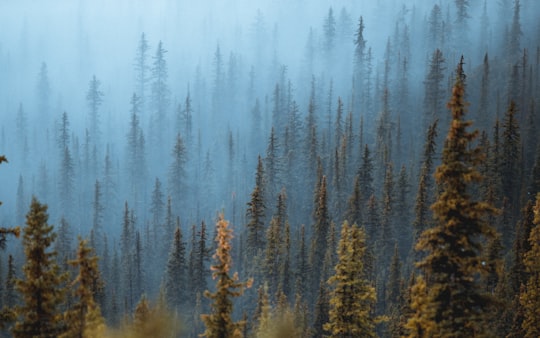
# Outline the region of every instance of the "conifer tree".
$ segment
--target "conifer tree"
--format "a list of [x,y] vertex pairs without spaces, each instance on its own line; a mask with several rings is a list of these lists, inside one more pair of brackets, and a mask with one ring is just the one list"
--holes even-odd
[[186,298],[187,285],[186,270],[185,245],[180,227],[177,227],[174,233],[174,237],[167,264],[166,269],[164,285],[167,304],[178,311],[181,310],[181,305],[186,303]]
[[233,297],[237,297],[241,295],[244,289],[251,286],[251,280],[244,282],[240,282],[237,273],[230,275],[230,270],[232,262],[231,251],[232,229],[229,228],[229,222],[226,221],[221,213],[216,226],[217,228],[216,240],[217,246],[214,258],[216,262],[211,268],[213,272],[213,277],[216,282],[216,291],[213,293],[206,291],[205,296],[212,300],[211,309],[211,313],[202,315],[201,317],[206,327],[202,337],[214,338],[233,337],[241,337],[245,323],[244,321],[234,322],[232,317],[233,309]]
[[420,178],[415,204],[415,219],[413,223],[414,231],[414,238],[416,242],[423,231],[429,227],[431,218],[429,212],[429,207],[432,203],[433,187],[432,177],[433,163],[433,159],[435,152],[437,133],[437,126],[438,122],[436,119],[429,127],[427,131],[426,142],[424,148]]
[[167,63],[165,57],[167,50],[164,49],[162,41],[159,41],[153,60],[151,71],[152,84],[151,85],[151,105],[152,109],[151,130],[151,141],[154,142],[153,145],[160,146],[162,145],[163,137],[168,129],[166,123],[167,123],[166,119],[170,101],[170,90],[167,84],[168,74]]
[[427,251],[427,255],[417,265],[424,273],[425,278],[419,278],[413,289],[413,302],[412,307],[415,312],[407,324],[411,337],[446,336],[462,337],[469,336],[490,336],[486,318],[493,300],[480,285],[479,277],[485,274],[487,269],[483,263],[483,239],[493,237],[494,231],[490,225],[485,222],[485,216],[493,211],[493,208],[483,201],[474,200],[470,195],[471,186],[483,179],[476,168],[482,160],[480,149],[471,145],[478,133],[466,131],[472,122],[464,120],[466,109],[464,98],[465,77],[462,58],[457,68],[455,82],[448,106],[452,115],[452,122],[446,140],[442,158],[442,163],[436,170],[436,182],[441,186],[441,191],[432,207],[435,216],[436,226],[423,232],[416,246],[417,250]]
[[529,275],[524,291],[520,296],[520,303],[523,308],[524,314],[524,319],[522,323],[522,328],[524,332],[524,337],[529,338],[540,336],[540,324],[538,320],[540,317],[540,195],[538,193],[534,210],[534,227],[531,231],[529,237],[530,250],[525,253],[524,261],[526,269]]
[[444,66],[445,60],[442,53],[439,49],[436,49],[432,55],[430,62],[430,66],[429,71],[424,82],[425,87],[424,106],[424,120],[423,127],[427,129],[428,126],[432,124],[435,120],[439,120],[443,121],[445,125],[448,120],[443,113],[443,107],[444,91],[442,86],[442,82],[445,76],[444,72],[445,68]]
[[89,84],[89,87],[87,93],[86,98],[89,110],[90,134],[90,139],[93,145],[99,146],[100,132],[100,118],[99,109],[103,101],[103,93],[100,89],[101,83],[94,74]]
[[72,284],[77,286],[73,292],[77,300],[73,307],[69,309],[65,317],[67,329],[60,337],[62,338],[79,337],[95,337],[103,335],[104,325],[104,320],[101,315],[101,311],[96,300],[103,291],[103,282],[101,278],[98,266],[98,258],[93,251],[88,245],[87,241],[80,238],[77,251],[77,258],[69,262],[73,267],[78,267],[79,271]]
[[329,337],[375,337],[375,321],[371,314],[376,299],[375,290],[366,277],[363,261],[366,250],[366,236],[364,228],[360,228],[355,224],[350,227],[347,221],[342,224],[341,237],[337,250],[338,262],[335,268],[335,274],[327,281],[333,287],[330,293],[330,300],[329,321],[323,326],[329,333]]
[[186,167],[188,158],[187,157],[187,150],[183,139],[178,133],[172,153],[172,162],[169,168],[168,186],[169,194],[172,199],[174,210],[182,210],[184,205],[185,197],[188,187],[187,184],[188,181],[187,176],[187,171]]
[[248,233],[247,238],[247,253],[249,257],[255,257],[258,250],[264,247],[264,221],[265,215],[264,190],[264,172],[262,158],[259,155],[255,181],[255,186],[251,194],[251,200],[247,204],[246,216],[249,220],[247,225],[246,225]]
[[330,226],[330,217],[328,208],[328,204],[326,176],[323,176],[316,196],[315,215],[315,222],[313,226],[313,235],[310,253],[310,265],[315,268],[312,270],[313,274],[311,282],[312,282],[312,290],[316,290],[321,280],[322,274],[321,268],[323,267],[325,254],[326,254],[328,237]]
[[136,91],[137,95],[140,99],[141,103],[141,110],[145,110],[146,106],[147,90],[147,85],[150,79],[149,72],[150,68],[148,64],[148,54],[149,46],[144,31],[141,35],[136,51],[135,63],[134,66],[136,81]]
[[23,244],[26,260],[23,270],[24,277],[16,281],[16,288],[21,293],[22,305],[16,308],[17,320],[12,331],[14,337],[56,337],[65,331],[65,325],[58,307],[63,301],[65,292],[60,286],[65,279],[65,275],[60,274],[58,265],[54,262],[55,252],[50,249],[57,235],[53,231],[53,226],[48,224],[47,206],[41,203],[34,197],[31,202],[30,209],[26,217],[26,225],[24,229]]

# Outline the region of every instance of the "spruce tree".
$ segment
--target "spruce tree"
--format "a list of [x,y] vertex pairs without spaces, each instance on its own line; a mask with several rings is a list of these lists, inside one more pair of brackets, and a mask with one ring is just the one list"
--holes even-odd
[[375,337],[375,320],[371,315],[376,299],[375,289],[367,279],[364,267],[364,257],[366,250],[366,236],[364,228],[360,228],[355,224],[350,227],[347,221],[342,224],[341,237],[337,250],[338,262],[335,268],[335,274],[327,281],[333,287],[330,293],[330,300],[329,321],[323,326],[329,333],[329,337]]
[[202,315],[201,317],[206,327],[202,337],[214,338],[237,337],[241,337],[245,323],[244,321],[234,322],[232,317],[233,311],[233,298],[240,296],[245,288],[251,286],[251,280],[244,282],[240,282],[237,273],[230,275],[230,270],[232,263],[231,251],[232,229],[229,228],[229,224],[221,213],[216,226],[217,230],[216,239],[217,246],[216,251],[213,257],[216,262],[211,268],[213,272],[213,279],[216,280],[216,291],[213,293],[206,291],[204,295],[212,301],[211,308],[211,313]]
[[522,328],[524,332],[524,338],[540,337],[540,323],[538,319],[540,318],[540,195],[538,193],[534,210],[534,226],[531,231],[529,237],[530,249],[525,253],[524,262],[527,271],[529,275],[524,291],[520,296],[520,303],[523,308],[524,314],[524,319],[522,323]]
[[23,270],[24,277],[16,281],[16,288],[21,293],[22,305],[16,308],[17,320],[12,331],[14,337],[56,337],[65,331],[65,324],[58,308],[64,299],[65,290],[60,287],[67,276],[60,274],[58,265],[53,261],[56,253],[50,249],[57,235],[53,232],[53,226],[48,224],[47,206],[41,203],[34,197],[31,202],[30,209],[26,217],[26,225],[24,229],[23,244],[26,260]]
[[413,289],[414,297],[412,307],[415,312],[407,324],[411,337],[426,337],[434,335],[448,337],[490,336],[487,319],[493,299],[481,287],[479,278],[487,272],[483,262],[483,240],[494,236],[494,229],[485,222],[485,216],[493,211],[493,207],[482,201],[474,200],[470,195],[470,188],[482,179],[476,168],[482,160],[481,149],[472,145],[478,133],[466,131],[472,122],[464,120],[466,109],[464,98],[465,77],[462,59],[457,68],[455,82],[448,106],[452,115],[452,121],[443,150],[442,163],[437,169],[435,177],[441,191],[432,207],[435,217],[436,225],[422,233],[415,249],[428,252],[426,256],[416,266],[423,271],[425,277],[418,279]]
[[166,268],[164,285],[167,304],[177,311],[181,310],[181,305],[186,304],[187,290],[186,266],[185,251],[185,245],[180,227],[177,227],[174,233],[174,236]]
[[103,282],[101,278],[98,266],[98,258],[93,251],[88,245],[87,241],[80,238],[77,251],[77,259],[70,261],[71,265],[78,268],[79,272],[72,284],[77,286],[73,293],[77,300],[73,307],[69,309],[65,316],[67,331],[60,335],[61,338],[81,337],[95,337],[103,334],[104,326],[104,320],[101,315],[101,311],[97,302],[98,295],[103,293]]

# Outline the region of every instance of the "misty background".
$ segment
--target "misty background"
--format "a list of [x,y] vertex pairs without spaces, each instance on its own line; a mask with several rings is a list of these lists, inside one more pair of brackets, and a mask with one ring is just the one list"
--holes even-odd
[[[463,54],[471,115],[476,127],[490,134],[495,120],[502,117],[512,96],[512,75],[528,83],[519,103],[521,129],[525,130],[527,113],[533,115],[539,105],[540,25],[540,3],[535,0],[520,0],[516,24],[515,0],[470,0],[466,15],[460,18],[453,1],[306,1],[299,0],[251,1],[88,1],[0,1],[0,151],[10,162],[0,167],[0,226],[22,225],[32,194],[49,206],[50,224],[60,224],[63,217],[71,226],[70,236],[92,234],[112,251],[117,250],[126,206],[147,247],[170,245],[155,233],[165,220],[167,199],[170,195],[172,214],[179,217],[185,240],[189,238],[192,227],[204,221],[213,229],[217,213],[222,211],[235,228],[237,246],[241,246],[247,221],[246,210],[255,182],[258,156],[276,168],[265,197],[268,220],[275,210],[278,193],[285,186],[292,234],[296,240],[302,223],[310,236],[317,165],[309,152],[309,118],[315,117],[316,150],[324,175],[335,178],[334,155],[341,148],[341,137],[349,127],[347,170],[341,186],[331,183],[332,219],[339,225],[366,143],[375,155],[374,194],[380,196],[387,163],[392,163],[396,179],[402,166],[409,177],[409,208],[415,196],[427,123],[426,100],[430,88],[428,76],[434,52],[439,49],[444,57],[439,82],[442,92],[436,108],[445,114],[456,65]],[[354,62],[361,16],[366,55],[360,66]],[[480,90],[486,55],[490,65],[490,85],[483,102]],[[148,293],[156,295],[161,272],[148,261],[146,275],[156,275]],[[24,259],[17,240],[11,239],[8,249],[19,263]],[[439,150],[448,127],[444,116],[439,123]],[[387,129],[384,155],[377,130],[381,124]],[[394,218],[410,229],[411,216]],[[524,144],[534,152],[536,144]]]

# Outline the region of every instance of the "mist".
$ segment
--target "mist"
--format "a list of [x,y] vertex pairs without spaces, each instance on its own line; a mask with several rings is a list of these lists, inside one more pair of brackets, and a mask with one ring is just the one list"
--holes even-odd
[[[529,114],[537,127],[540,95],[540,3],[534,0],[520,0],[517,13],[514,1],[469,0],[466,15],[461,18],[453,1],[420,0],[332,1],[283,0],[169,1],[94,0],[14,1],[0,0],[0,152],[10,161],[0,167],[0,222],[3,227],[22,226],[32,195],[48,206],[49,220],[57,229],[63,218],[70,226],[69,238],[93,236],[99,257],[108,244],[109,253],[119,249],[125,215],[130,213],[135,230],[149,251],[165,246],[165,254],[145,263],[145,292],[154,300],[158,294],[172,234],[166,232],[167,201],[170,197],[170,215],[178,219],[188,249],[202,221],[208,225],[212,235],[217,215],[222,212],[234,227],[236,268],[247,274],[244,249],[249,218],[246,212],[254,189],[259,155],[265,165],[265,227],[276,210],[280,191],[285,191],[292,237],[297,242],[303,224],[311,237],[314,212],[313,196],[319,184],[318,167],[329,181],[330,216],[340,229],[366,144],[371,149],[374,163],[373,194],[382,204],[385,174],[391,162],[396,183],[401,167],[410,179],[406,202],[411,211],[418,187],[426,129],[435,120],[439,121],[438,153],[450,124],[446,106],[455,77],[454,71],[463,56],[470,116],[476,128],[490,136],[495,122],[503,116],[511,99],[517,102],[521,130],[526,133]],[[412,213],[403,217],[394,213],[395,239],[404,260],[410,263]],[[524,145],[524,182],[530,178],[538,139]],[[444,56],[436,82],[437,92],[430,91],[434,52],[438,49]],[[24,261],[18,240],[10,238],[6,252],[14,255],[19,264]],[[364,44],[361,62],[357,57],[360,19]],[[482,91],[486,64],[489,59],[489,88]],[[310,154],[310,136],[315,153]],[[122,311],[133,310],[133,303]]]

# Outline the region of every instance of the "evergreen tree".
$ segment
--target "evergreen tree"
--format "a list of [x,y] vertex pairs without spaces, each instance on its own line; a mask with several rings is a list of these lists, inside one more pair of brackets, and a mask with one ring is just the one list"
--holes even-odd
[[263,248],[265,243],[264,238],[264,230],[265,226],[264,222],[265,216],[265,208],[264,198],[265,188],[263,162],[259,155],[255,181],[255,186],[251,194],[251,200],[247,204],[246,217],[248,218],[248,222],[246,226],[248,231],[247,238],[247,253],[248,257],[255,257],[259,249]]
[[435,153],[437,133],[437,127],[438,121],[435,121],[428,129],[424,148],[420,178],[414,209],[415,213],[415,219],[413,223],[414,233],[414,240],[416,242],[423,231],[430,227],[431,223],[431,218],[429,212],[429,207],[432,203],[433,195],[433,185],[432,178],[433,162]]
[[478,133],[466,131],[472,122],[464,120],[466,105],[464,101],[465,76],[462,59],[457,68],[456,79],[448,106],[452,115],[452,120],[443,151],[442,164],[437,168],[435,177],[442,190],[432,208],[435,216],[436,226],[423,232],[416,246],[417,250],[427,251],[427,256],[416,264],[423,271],[425,278],[419,278],[413,289],[414,297],[412,307],[415,312],[407,324],[411,337],[442,336],[490,336],[487,318],[493,300],[480,285],[479,277],[488,271],[483,263],[483,238],[491,238],[495,233],[484,217],[494,209],[483,201],[473,200],[469,193],[472,186],[482,178],[476,168],[482,160],[480,149],[471,145]]
[[[501,180],[502,196],[510,201],[519,201],[521,189],[521,179],[522,175],[521,160],[522,160],[521,153],[522,146],[521,137],[519,130],[519,123],[516,114],[516,106],[513,100],[511,101],[503,119],[503,126],[499,173]],[[507,222],[503,222],[501,231],[503,238],[503,245],[508,250],[511,244],[511,240],[514,236],[514,231],[512,224],[516,223],[519,212],[519,208],[518,203],[511,203],[503,211]]]
[[71,285],[77,285],[77,287],[73,292],[77,300],[71,309],[69,309],[65,317],[67,329],[60,337],[64,338],[73,337],[94,337],[103,335],[104,323],[97,300],[99,296],[103,291],[103,285],[98,266],[98,257],[94,254],[93,249],[89,247],[87,241],[80,238],[77,251],[77,258],[69,263],[80,271]]
[[16,308],[17,320],[12,330],[14,337],[56,337],[65,331],[65,326],[59,308],[64,298],[64,290],[60,286],[67,276],[60,274],[58,265],[53,261],[56,253],[50,249],[57,235],[53,231],[53,226],[48,224],[47,206],[42,204],[34,197],[31,202],[30,209],[26,217],[26,225],[24,229],[23,244],[26,260],[23,270],[24,277],[16,281],[16,288],[21,293],[22,305]]
[[144,111],[146,107],[147,90],[147,86],[150,79],[150,75],[149,74],[150,68],[148,64],[148,54],[149,46],[144,31],[141,35],[136,51],[135,64],[134,63],[136,82],[136,94],[140,99],[141,106],[141,110]]
[[100,136],[100,118],[99,109],[103,101],[103,93],[100,89],[101,83],[94,74],[89,84],[89,86],[86,97],[87,102],[89,111],[90,139],[95,146],[99,146]]
[[436,49],[432,55],[430,62],[429,71],[424,82],[425,89],[424,100],[424,120],[423,127],[427,129],[434,121],[438,120],[442,121],[446,126],[448,121],[449,121],[443,113],[443,102],[444,96],[443,83],[445,67],[444,64],[446,62],[440,49]]
[[151,105],[152,109],[151,126],[151,140],[152,144],[160,149],[163,141],[163,137],[167,135],[167,113],[169,108],[170,98],[170,90],[167,84],[168,74],[167,64],[165,58],[167,51],[164,49],[162,41],[159,41],[153,60],[151,71],[152,84],[151,85]]
[[251,286],[251,280],[244,282],[239,282],[237,272],[231,276],[229,272],[232,264],[231,251],[232,229],[229,228],[229,223],[225,221],[221,213],[216,226],[217,228],[217,235],[216,239],[217,247],[214,256],[216,264],[212,265],[213,277],[216,282],[216,291],[213,293],[206,291],[205,296],[212,300],[211,309],[211,313],[202,315],[201,317],[207,329],[202,336],[211,338],[232,337],[242,337],[242,333],[245,322],[234,322],[232,317],[233,309],[233,298],[240,296],[243,292],[244,288]]
[[313,289],[315,291],[321,280],[322,274],[321,268],[323,267],[325,254],[328,246],[328,237],[330,226],[330,217],[328,207],[328,200],[327,191],[326,176],[323,175],[320,186],[316,196],[315,215],[315,222],[313,226],[313,231],[310,254],[310,265],[315,268],[312,270],[313,274],[311,280]]
[[172,162],[169,168],[168,184],[169,194],[172,199],[174,210],[183,210],[185,198],[187,191],[187,169],[186,169],[188,157],[187,159],[187,150],[185,146],[183,138],[178,133],[172,153]]
[[330,293],[330,299],[329,322],[323,326],[329,333],[329,337],[375,337],[375,320],[371,315],[376,298],[375,289],[367,279],[363,264],[366,247],[366,236],[364,228],[360,228],[355,224],[350,227],[347,221],[342,224],[341,237],[337,250],[338,262],[335,268],[335,273],[328,281],[333,287]]
[[524,315],[524,319],[522,323],[522,328],[524,332],[524,337],[529,338],[540,336],[540,324],[538,320],[540,317],[540,194],[537,195],[536,204],[534,208],[534,227],[531,231],[529,237],[530,250],[525,253],[524,258],[525,267],[529,275],[524,291],[520,296],[520,304],[523,308]]
[[174,233],[173,241],[166,268],[164,285],[167,302],[172,308],[178,311],[180,310],[182,305],[186,303],[187,289],[186,268],[185,245],[180,227],[177,227]]

